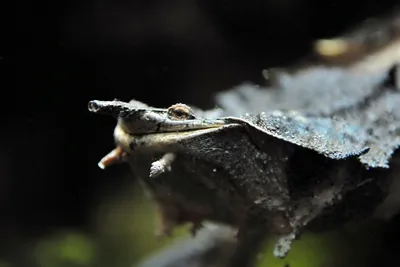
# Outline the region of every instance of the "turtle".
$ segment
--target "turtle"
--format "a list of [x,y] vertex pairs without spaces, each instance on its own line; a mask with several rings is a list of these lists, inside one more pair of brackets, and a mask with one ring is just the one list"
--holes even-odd
[[205,111],[190,105],[179,103],[166,108],[154,108],[136,100],[125,102],[117,100],[109,101],[91,100],[88,105],[89,112],[111,115],[118,120],[114,133],[116,148],[99,162],[101,169],[116,163],[128,162],[136,175],[157,203],[161,214],[160,233],[169,234],[176,225],[188,222],[192,223],[191,231],[194,236],[205,220],[229,225],[238,228],[237,238],[242,241],[251,232],[272,233],[278,236],[273,253],[277,257],[285,257],[290,250],[291,244],[305,229],[326,229],[351,220],[363,219],[371,214],[388,195],[388,190],[398,168],[398,149],[400,141],[400,92],[388,83],[388,71],[364,74],[333,67],[318,67],[294,74],[280,73],[273,86],[263,88],[250,84],[243,84],[215,96],[217,108]]

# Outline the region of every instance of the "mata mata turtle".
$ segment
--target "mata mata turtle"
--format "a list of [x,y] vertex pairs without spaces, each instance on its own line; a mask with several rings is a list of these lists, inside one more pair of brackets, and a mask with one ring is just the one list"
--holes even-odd
[[112,115],[119,120],[114,132],[116,148],[100,161],[99,166],[103,168],[117,162],[128,162],[156,201],[161,211],[161,232],[169,233],[174,226],[188,222],[193,224],[192,231],[194,235],[203,221],[213,221],[233,225],[239,229],[238,238],[245,236],[250,231],[269,231],[279,236],[273,253],[278,257],[284,257],[289,250],[291,242],[307,227],[318,229],[359,218],[371,213],[385,197],[396,166],[393,155],[400,143],[400,92],[385,83],[388,77],[386,73],[362,75],[335,68],[317,68],[293,75],[280,74],[275,85],[268,89],[246,84],[218,94],[216,98],[218,109],[205,111],[183,104],[177,104],[167,108],[154,108],[134,100],[128,103],[120,101],[89,101],[90,112]]

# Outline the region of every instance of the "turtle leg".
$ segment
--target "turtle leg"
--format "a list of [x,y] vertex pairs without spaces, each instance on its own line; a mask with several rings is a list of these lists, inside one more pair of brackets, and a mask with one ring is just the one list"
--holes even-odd
[[293,229],[291,233],[282,236],[276,241],[273,253],[275,257],[284,258],[290,250],[292,242],[298,237],[303,229],[314,219],[321,214],[324,209],[328,206],[333,204],[337,195],[341,191],[334,189],[336,188],[331,188],[331,190],[322,191],[320,194],[315,196],[311,199],[307,199],[299,208],[295,210],[294,215],[291,221],[292,229]]
[[344,192],[344,180],[346,176],[344,173],[339,171],[336,180],[333,184],[328,181],[324,184],[315,188],[312,198],[308,197],[300,201],[298,207],[295,211],[290,221],[293,231],[286,235],[282,235],[277,241],[274,248],[274,256],[280,258],[284,258],[291,249],[291,244],[308,224],[322,213],[326,207],[333,205],[342,199],[342,195]]
[[152,178],[154,178],[167,171],[170,171],[172,162],[174,161],[176,157],[175,154],[171,153],[167,153],[160,159],[152,163],[150,169],[150,175],[148,175]]
[[291,248],[292,241],[295,240],[296,236],[296,234],[294,230],[292,233],[284,236],[282,236],[276,241],[273,252],[274,256],[278,258],[284,258],[290,250]]

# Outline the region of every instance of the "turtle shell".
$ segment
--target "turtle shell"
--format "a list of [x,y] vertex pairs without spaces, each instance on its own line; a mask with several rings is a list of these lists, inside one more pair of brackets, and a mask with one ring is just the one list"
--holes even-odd
[[353,156],[358,156],[360,161],[368,168],[388,168],[392,154],[400,145],[400,92],[392,87],[385,87],[384,83],[388,77],[387,73],[369,74],[353,73],[343,69],[327,68],[316,68],[293,75],[285,74],[279,74],[276,86],[265,88],[246,84],[217,95],[216,100],[227,116],[236,116],[226,119],[248,124],[248,130],[256,130],[275,137],[312,150],[334,159],[341,159]]

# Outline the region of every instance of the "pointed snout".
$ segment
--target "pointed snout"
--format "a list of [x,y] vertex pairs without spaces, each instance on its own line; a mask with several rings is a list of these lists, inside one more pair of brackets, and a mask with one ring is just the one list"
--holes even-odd
[[88,107],[89,111],[95,113],[100,114],[104,114],[114,116],[114,117],[125,116],[131,113],[133,109],[131,105],[129,103],[113,100],[115,101],[109,101],[93,100],[88,103]]

